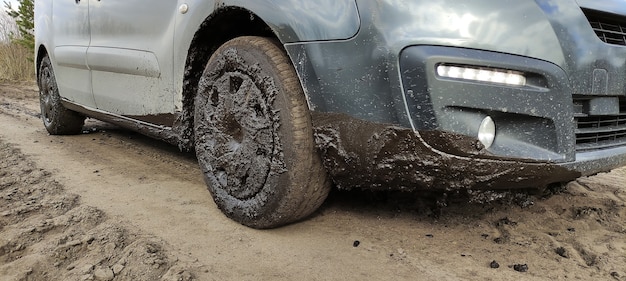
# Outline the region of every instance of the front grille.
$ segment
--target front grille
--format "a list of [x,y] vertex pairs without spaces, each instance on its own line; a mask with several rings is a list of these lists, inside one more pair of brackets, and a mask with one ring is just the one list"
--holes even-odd
[[[618,115],[596,116],[591,116],[581,113],[575,113],[576,131],[576,147],[577,151],[583,151],[607,148],[618,146],[626,144],[626,102],[622,99],[620,99],[620,112]],[[582,103],[581,101],[575,102],[575,105]]]
[[597,36],[604,42],[610,44],[626,46],[626,18],[622,16],[614,15],[586,9],[582,9]]

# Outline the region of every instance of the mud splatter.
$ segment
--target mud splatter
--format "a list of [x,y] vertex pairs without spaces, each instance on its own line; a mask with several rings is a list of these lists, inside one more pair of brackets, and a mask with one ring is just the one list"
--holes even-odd
[[[476,142],[461,136],[428,132],[418,134],[409,129],[386,124],[373,123],[355,119],[342,114],[313,112],[316,142],[324,160],[324,165],[338,188],[347,190],[357,188],[377,190],[397,190],[410,191],[422,189],[442,189],[446,190],[465,189],[489,189],[500,188],[509,189],[525,187],[542,187],[554,182],[568,181],[581,175],[555,165],[536,163],[529,163],[507,159],[493,160],[494,157],[483,151]],[[439,146],[458,152],[461,156],[445,153],[432,148]],[[440,142],[426,144],[420,134],[428,136],[431,141],[440,139]]]
[[[249,53],[241,54],[234,48],[227,48],[222,52],[218,51],[206,71],[199,85],[199,92],[195,102],[196,112],[195,139],[197,155],[201,166],[216,200],[225,200],[229,198],[253,203],[257,200],[248,200],[256,197],[261,201],[265,201],[272,191],[264,187],[276,185],[280,175],[287,171],[278,130],[281,124],[278,111],[271,108],[278,92],[274,80],[266,76],[258,64],[249,64],[250,58],[243,58]],[[237,204],[223,204],[234,207],[248,209]],[[255,217],[259,214],[249,213],[249,217]],[[223,210],[231,214],[234,210]]]

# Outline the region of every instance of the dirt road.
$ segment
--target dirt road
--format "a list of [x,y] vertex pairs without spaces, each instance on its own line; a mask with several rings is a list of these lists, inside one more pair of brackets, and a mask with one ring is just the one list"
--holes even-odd
[[[95,120],[88,121],[83,134],[76,136],[49,136],[40,121],[36,88],[32,85],[0,84],[0,280],[626,280],[626,169],[581,179],[542,197],[516,193],[465,195],[461,194],[433,197],[415,194],[333,193],[323,207],[308,220],[279,229],[259,231],[241,226],[222,215],[210,198],[193,155],[178,152],[174,147]],[[485,195],[497,199],[484,204]]]

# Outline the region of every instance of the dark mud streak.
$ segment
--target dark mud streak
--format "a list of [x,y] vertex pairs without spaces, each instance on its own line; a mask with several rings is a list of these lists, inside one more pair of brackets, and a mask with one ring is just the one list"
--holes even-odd
[[90,117],[117,125],[140,133],[153,138],[160,139],[166,142],[174,145],[178,145],[180,139],[178,133],[174,131],[169,127],[156,125],[133,119],[127,117],[110,114],[100,111],[91,110],[82,106],[63,99],[62,103],[64,107],[70,110],[75,111]]
[[202,70],[208,59],[211,51],[204,47],[197,47],[191,49],[187,60],[185,72],[185,78],[183,84],[183,106],[181,114],[174,120],[173,130],[178,137],[178,144],[177,144],[182,151],[191,151],[194,147],[194,135],[193,131],[194,117],[194,100],[198,87],[198,83],[202,74]]
[[129,118],[134,119],[153,124],[160,126],[172,127],[175,121],[178,117],[178,115],[177,114],[165,113],[166,114],[161,114],[145,115],[141,116],[137,115],[138,116],[132,115],[124,115],[124,116]]
[[[409,129],[392,125],[373,123],[355,119],[343,114],[312,112],[317,146],[322,154],[325,167],[338,188],[348,190],[357,188],[376,190],[396,190],[411,191],[423,189],[484,189],[534,187],[543,187],[554,182],[568,181],[577,178],[580,174],[556,165],[537,163],[525,163],[519,160],[507,159],[503,160],[485,159],[494,157],[482,150],[480,145],[464,137],[447,133],[425,132],[432,146],[427,145],[419,134]],[[439,151],[433,147],[444,149],[449,152],[453,152],[459,156]]]

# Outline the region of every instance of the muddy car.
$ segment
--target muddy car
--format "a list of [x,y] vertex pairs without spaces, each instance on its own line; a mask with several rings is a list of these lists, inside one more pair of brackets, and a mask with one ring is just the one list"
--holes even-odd
[[167,141],[187,151],[195,151],[210,192],[224,214],[242,224],[257,228],[275,227],[303,219],[320,207],[331,188],[386,190],[536,188],[610,170],[626,163],[626,19],[626,6],[619,0],[499,1],[482,0],[461,4],[457,1],[337,0],[328,1],[274,0],[245,1],[241,0],[135,1],[95,0],[36,0],[36,67],[44,125],[50,134],[79,134],[86,117],[101,119]]

